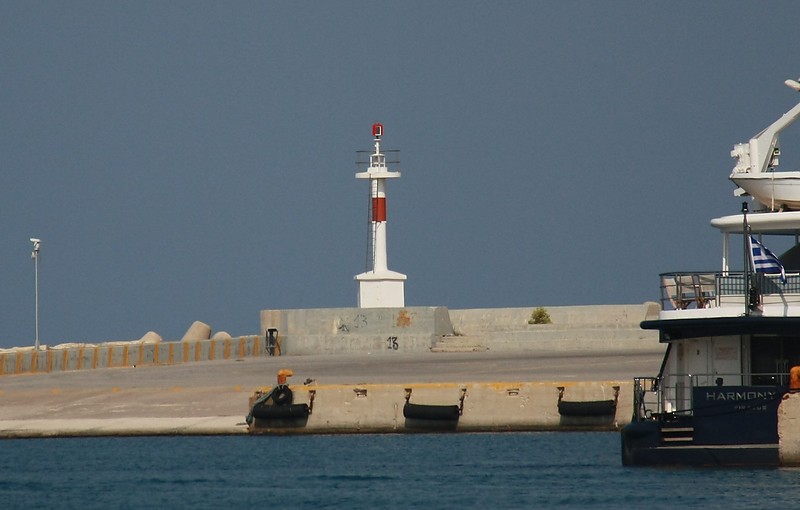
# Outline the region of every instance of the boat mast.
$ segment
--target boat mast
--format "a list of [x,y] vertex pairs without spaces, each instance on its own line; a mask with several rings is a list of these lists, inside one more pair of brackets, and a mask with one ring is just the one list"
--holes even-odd
[[749,316],[751,312],[751,306],[750,269],[750,257],[749,228],[747,220],[748,206],[747,202],[743,202],[742,205],[743,225],[742,225],[744,261],[744,306],[745,310],[744,315]]

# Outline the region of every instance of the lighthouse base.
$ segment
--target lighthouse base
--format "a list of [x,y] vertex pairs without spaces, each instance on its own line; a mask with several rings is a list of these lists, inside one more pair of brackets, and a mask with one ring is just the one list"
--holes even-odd
[[404,307],[404,283],[407,277],[403,274],[386,270],[388,271],[370,272],[366,272],[358,275],[354,278],[359,282],[358,305],[359,308],[369,308]]

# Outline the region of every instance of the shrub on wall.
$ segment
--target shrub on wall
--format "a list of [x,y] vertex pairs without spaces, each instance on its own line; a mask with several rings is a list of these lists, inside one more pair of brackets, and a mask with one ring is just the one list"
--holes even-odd
[[552,322],[549,314],[545,308],[541,307],[537,307],[531,314],[531,318],[528,320],[528,324],[551,324]]

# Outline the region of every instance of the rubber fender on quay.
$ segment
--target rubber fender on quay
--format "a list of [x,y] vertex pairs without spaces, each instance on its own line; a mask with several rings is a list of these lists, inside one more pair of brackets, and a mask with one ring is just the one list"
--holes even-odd
[[294,404],[278,406],[255,406],[252,411],[252,415],[257,419],[262,420],[293,419],[300,419],[307,418],[309,414],[309,406],[304,403],[302,404]]
[[586,401],[562,401],[558,401],[558,410],[561,416],[604,416],[615,415],[616,411],[616,400]]
[[460,410],[458,405],[430,405],[406,403],[403,408],[403,413],[404,417],[409,419],[424,420],[449,421],[457,421],[459,418]]

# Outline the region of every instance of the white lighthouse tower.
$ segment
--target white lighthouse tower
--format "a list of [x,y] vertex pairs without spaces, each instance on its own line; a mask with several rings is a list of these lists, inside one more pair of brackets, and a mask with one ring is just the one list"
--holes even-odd
[[387,258],[386,215],[386,179],[392,179],[401,177],[400,172],[390,171],[386,165],[386,156],[381,152],[380,143],[383,133],[383,124],[375,123],[372,127],[375,150],[369,157],[369,163],[366,171],[354,174],[357,179],[369,179],[371,202],[370,241],[367,245],[372,249],[368,255],[368,266],[365,272],[354,277],[359,282],[358,303],[359,308],[404,307],[404,283],[406,275],[389,270]]

